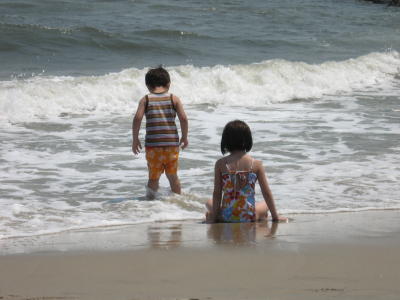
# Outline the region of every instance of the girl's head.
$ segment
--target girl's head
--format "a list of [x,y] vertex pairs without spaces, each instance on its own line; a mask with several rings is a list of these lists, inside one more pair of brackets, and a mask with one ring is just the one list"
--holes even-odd
[[223,155],[227,152],[231,153],[235,151],[242,151],[249,152],[251,149],[253,144],[251,131],[249,127],[245,122],[239,120],[235,120],[226,124],[222,134],[221,145],[221,151]]

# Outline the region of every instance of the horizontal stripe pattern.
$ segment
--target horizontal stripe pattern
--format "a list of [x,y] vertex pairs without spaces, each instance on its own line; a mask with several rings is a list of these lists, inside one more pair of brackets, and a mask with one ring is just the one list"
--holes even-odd
[[176,116],[176,112],[173,105],[171,94],[148,94],[146,100],[147,102],[145,116],[146,114],[146,131],[145,146],[150,147],[175,146],[179,146],[179,138],[175,121]]
[[150,114],[149,116],[148,114],[149,120],[148,118],[147,123],[163,122],[167,121],[168,122],[175,122],[175,118],[174,116],[170,117],[165,117],[167,116],[161,117],[159,117],[155,115]]
[[[174,142],[177,143],[178,141],[178,139],[176,138],[150,138],[152,139],[148,139],[147,142],[151,144],[157,143],[168,142],[172,142],[170,143]],[[152,145],[147,145],[150,146]]]
[[149,110],[148,113],[150,115],[154,115],[167,113],[166,114],[172,115],[176,112],[171,108],[167,108],[163,109],[161,108],[157,108],[159,109]]
[[174,120],[176,115],[176,113],[172,113],[160,112],[162,113],[148,114],[147,116],[152,119],[152,118],[159,119]]
[[147,130],[148,132],[156,130],[169,130],[167,131],[175,130],[176,128],[176,127],[171,125],[167,125],[161,124],[160,126],[156,125],[151,127],[148,127]]
[[167,142],[163,141],[165,142],[155,142],[149,143],[149,144],[145,146],[148,147],[161,147],[172,146],[176,147],[177,145],[177,143],[175,142]]
[[175,130],[152,130],[151,133],[151,135],[166,134],[175,134]]
[[152,134],[152,136],[150,137],[155,138],[171,138],[175,139],[176,137],[174,133],[169,134],[159,133],[157,134]]
[[147,127],[162,126],[174,126],[175,124],[175,120],[171,118],[166,119],[160,118],[155,118],[147,121],[146,125]]

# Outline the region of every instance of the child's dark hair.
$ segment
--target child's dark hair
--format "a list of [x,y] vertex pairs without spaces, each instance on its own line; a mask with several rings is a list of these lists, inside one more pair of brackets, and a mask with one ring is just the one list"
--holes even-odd
[[248,125],[244,122],[240,120],[234,120],[226,124],[223,131],[221,141],[221,151],[224,155],[226,152],[241,151],[249,152],[251,149],[253,144],[251,131]]
[[151,90],[155,89],[156,87],[160,87],[160,86],[164,87],[168,86],[169,83],[170,85],[170,77],[168,72],[160,65],[159,67],[151,69],[146,73],[145,78],[145,83],[147,87]]

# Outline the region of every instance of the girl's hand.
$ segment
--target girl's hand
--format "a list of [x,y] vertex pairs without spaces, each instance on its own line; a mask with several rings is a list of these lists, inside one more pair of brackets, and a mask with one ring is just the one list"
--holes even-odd
[[287,223],[289,222],[289,218],[282,216],[278,216],[278,218],[276,218],[272,219],[272,222],[283,223]]

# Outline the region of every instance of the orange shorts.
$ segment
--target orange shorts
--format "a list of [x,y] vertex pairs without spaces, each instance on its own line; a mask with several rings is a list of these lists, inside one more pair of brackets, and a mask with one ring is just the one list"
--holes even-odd
[[149,179],[159,179],[164,170],[166,174],[177,174],[178,164],[179,151],[179,147],[173,146],[175,147],[146,147],[146,158],[148,166],[149,174]]

